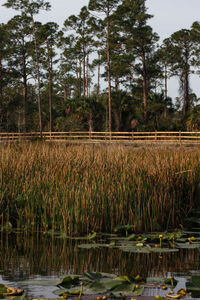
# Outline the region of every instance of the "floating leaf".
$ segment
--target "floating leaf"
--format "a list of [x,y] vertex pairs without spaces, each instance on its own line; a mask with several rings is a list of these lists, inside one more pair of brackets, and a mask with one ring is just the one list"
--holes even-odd
[[135,296],[141,296],[143,294],[144,290],[144,286],[138,286],[134,284],[122,284],[112,290],[112,295],[117,296],[124,296],[128,297]]
[[70,288],[72,286],[78,285],[80,283],[79,276],[67,276],[63,278],[59,281],[58,281],[56,285],[59,286],[61,286],[66,288]]
[[152,248],[151,247],[150,252],[163,253],[178,252],[179,250],[175,248],[162,248],[156,247],[158,248]]
[[189,282],[186,282],[186,287],[187,291],[192,292],[192,298],[193,296],[196,297],[200,297],[200,276],[191,276],[191,278]]
[[98,248],[102,247],[102,244],[82,244],[77,246],[79,247],[77,248],[85,249],[89,249]]
[[175,245],[177,248],[184,249],[193,249],[200,248],[200,244],[199,242],[195,242],[191,243],[187,242],[187,243],[182,244],[184,243],[175,243]]
[[100,272],[94,272],[88,271],[90,272],[85,272],[84,275],[83,280],[85,277],[88,281],[88,279],[91,280],[95,281],[96,280],[102,279],[103,276],[102,275]]
[[83,288],[83,293],[86,295],[98,294],[102,294],[106,292],[106,288],[105,288],[104,284],[97,281],[98,282],[93,282],[89,284]]
[[112,279],[117,278],[117,275],[103,272],[100,273],[99,271],[98,274],[101,274],[101,278],[104,279]]
[[144,286],[136,286],[133,292],[133,295],[136,296],[141,296],[143,294],[144,290]]
[[136,241],[137,239],[136,235],[134,234],[133,234],[128,237],[127,238],[128,241]]
[[165,285],[166,284],[174,287],[176,286],[178,282],[174,277],[171,277],[164,280]]
[[78,295],[80,294],[80,290],[79,290],[76,288],[72,288],[68,289],[60,289],[53,291],[54,294],[58,296],[62,296],[64,295],[69,296],[74,295]]
[[122,285],[120,284],[130,283],[130,279],[126,276],[119,276],[121,277],[117,277],[111,280],[105,281],[104,283],[104,287],[105,285],[106,289],[111,290],[117,287],[118,286]]
[[112,290],[112,294],[116,296],[121,296],[119,295],[128,296],[126,297],[130,296],[134,296],[135,294],[134,295],[135,284],[129,284],[125,283],[127,284],[122,284],[113,289]]

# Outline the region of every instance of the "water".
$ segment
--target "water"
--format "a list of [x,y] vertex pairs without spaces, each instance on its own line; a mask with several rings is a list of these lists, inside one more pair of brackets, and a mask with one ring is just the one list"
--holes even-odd
[[[196,274],[200,275],[200,249],[180,249],[179,252],[162,254],[162,258],[159,258],[159,253],[145,254],[131,253],[123,252],[118,249],[103,248],[97,249],[79,249],[78,245],[84,243],[82,240],[68,240],[49,236],[42,234],[29,235],[23,234],[11,234],[7,235],[2,235],[0,241],[0,283],[24,289],[29,296],[36,298],[55,298],[53,291],[57,289],[55,286],[42,287],[30,284],[26,281],[33,280],[56,280],[67,274],[82,274],[88,270],[111,273],[119,275],[131,275],[135,276],[139,274],[143,277],[165,277],[173,276],[179,281],[175,291],[185,287],[185,283],[192,275]],[[156,288],[145,289],[144,296],[152,296],[158,294],[164,294],[167,292]]]

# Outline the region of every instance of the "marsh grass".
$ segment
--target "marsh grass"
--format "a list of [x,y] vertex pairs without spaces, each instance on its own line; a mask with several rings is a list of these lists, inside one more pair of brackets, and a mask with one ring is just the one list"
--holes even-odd
[[13,227],[24,230],[39,231],[46,231],[50,230],[61,231],[69,235],[81,235],[89,233],[93,230],[99,232],[113,232],[116,225],[134,224],[136,231],[157,231],[178,227],[193,208],[200,208],[200,152],[194,149],[190,151],[186,149],[145,149],[115,146],[69,146],[36,142],[32,143],[5,145],[0,145],[0,218],[1,230]]

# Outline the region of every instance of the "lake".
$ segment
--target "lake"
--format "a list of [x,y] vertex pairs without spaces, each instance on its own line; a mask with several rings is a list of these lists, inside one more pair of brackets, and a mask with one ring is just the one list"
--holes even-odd
[[[13,233],[11,234],[1,234],[0,245],[0,282],[6,285],[24,289],[26,294],[34,298],[57,298],[53,293],[58,287],[52,286],[41,286],[33,284],[32,280],[56,280],[67,274],[82,274],[87,271],[112,273],[118,275],[128,275],[137,276],[138,274],[143,277],[166,277],[174,276],[178,281],[175,291],[185,287],[185,283],[194,275],[200,275],[200,248],[188,249],[181,249],[177,252],[162,253],[133,253],[122,251],[121,249],[108,247],[98,247],[89,249],[79,248],[80,244],[88,243],[83,240],[74,240],[43,234],[31,234]],[[159,288],[145,288],[143,296],[165,295],[167,291],[163,291]],[[98,236],[98,243],[109,243],[113,236]],[[91,244],[95,242],[90,241]]]

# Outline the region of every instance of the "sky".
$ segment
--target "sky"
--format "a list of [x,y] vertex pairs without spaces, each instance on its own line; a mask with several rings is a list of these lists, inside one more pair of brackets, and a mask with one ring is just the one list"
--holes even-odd
[[[181,29],[185,28],[189,29],[194,21],[200,21],[200,0],[147,0],[146,4],[148,8],[148,12],[154,16],[149,23],[153,28],[155,32],[157,32],[161,39],[161,41],[165,38],[169,37],[173,33]],[[73,14],[78,14],[83,6],[88,5],[89,0],[48,0],[51,4],[52,8],[50,12],[41,12],[37,19],[44,23],[49,21],[53,21],[58,23],[62,27],[63,22],[67,19],[67,17]],[[6,23],[10,18],[16,14],[16,12],[14,12],[10,9],[0,6],[0,23]],[[169,95],[173,97],[178,96],[178,81],[173,79],[169,81]],[[196,78],[191,78],[191,87],[195,93],[196,92],[199,97],[200,95],[200,79],[195,77]],[[5,0],[0,0],[0,4],[5,3]]]

